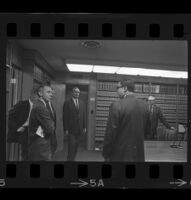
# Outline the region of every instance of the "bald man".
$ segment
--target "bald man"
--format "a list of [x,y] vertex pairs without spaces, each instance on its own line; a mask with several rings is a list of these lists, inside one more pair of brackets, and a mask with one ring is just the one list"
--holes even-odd
[[175,130],[175,128],[170,125],[167,121],[161,110],[159,106],[156,105],[156,98],[153,96],[149,96],[148,99],[148,103],[150,114],[150,125],[151,123],[150,129],[151,127],[149,139],[154,140],[158,139],[157,138],[157,133],[158,121],[160,120],[161,124],[162,122],[163,124],[166,128],[171,130]]
[[38,93],[40,97],[39,99],[32,110],[30,119],[29,124],[29,133],[30,137],[29,142],[30,140],[29,153],[29,161],[51,161],[53,157],[55,151],[57,147],[56,134],[55,136],[56,120],[56,114],[52,105],[51,102],[53,96],[53,92],[52,88],[48,85],[44,85],[39,87]]

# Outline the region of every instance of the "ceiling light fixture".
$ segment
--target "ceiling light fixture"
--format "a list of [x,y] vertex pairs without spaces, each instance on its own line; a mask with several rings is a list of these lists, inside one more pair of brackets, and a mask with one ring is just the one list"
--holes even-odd
[[139,68],[134,68],[122,67],[118,70],[117,74],[132,75],[148,76],[157,77],[175,78],[186,78],[184,79],[188,78],[188,72],[182,71],[176,71],[160,70],[149,69]]
[[176,78],[182,78],[187,79],[188,77],[188,72],[184,71],[179,71],[159,70],[140,68],[121,67],[114,66],[98,65],[79,64],[70,64],[68,63],[66,64],[69,70],[69,71],[76,72],[85,72],[104,73],[113,74],[132,75],[137,75],[144,76],[157,77]]
[[96,41],[83,41],[81,44],[82,46],[86,48],[93,49],[100,48],[102,46],[100,42]]
[[78,64],[66,64],[69,70],[69,71],[76,72],[92,72],[93,68],[93,65]]
[[114,66],[108,66],[94,65],[93,70],[93,72],[98,73],[109,73],[113,74],[117,72],[117,69],[118,71],[120,67]]

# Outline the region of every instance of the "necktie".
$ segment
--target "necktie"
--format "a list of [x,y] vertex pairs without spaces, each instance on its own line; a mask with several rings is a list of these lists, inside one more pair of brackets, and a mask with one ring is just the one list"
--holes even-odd
[[76,100],[76,105],[77,109],[79,109],[78,100],[77,98]]
[[52,118],[54,118],[54,114],[50,104],[48,101],[46,104],[50,114],[51,114]]

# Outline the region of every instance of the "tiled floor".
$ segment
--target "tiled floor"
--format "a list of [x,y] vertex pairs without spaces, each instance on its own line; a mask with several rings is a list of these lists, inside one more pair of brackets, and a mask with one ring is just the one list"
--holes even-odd
[[[145,141],[145,156],[146,162],[186,162],[187,156],[187,143],[185,142],[182,143],[183,147],[182,149],[175,148],[171,148],[169,145],[173,143],[169,141]],[[104,161],[103,157],[102,156],[102,151],[93,151],[95,150],[89,151],[87,150],[83,147],[79,147],[77,156],[76,157],[76,161],[100,161],[100,162]],[[64,148],[64,150],[56,152],[54,159],[54,161],[66,161],[67,151],[67,143]]]

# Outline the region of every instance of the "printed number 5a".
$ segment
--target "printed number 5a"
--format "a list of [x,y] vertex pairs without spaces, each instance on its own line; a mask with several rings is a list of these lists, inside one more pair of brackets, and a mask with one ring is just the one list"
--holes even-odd
[[104,187],[104,184],[102,179],[101,179],[97,181],[95,180],[97,179],[90,179],[90,186],[93,187],[97,187],[95,186],[100,187]]
[[5,179],[0,179],[0,187],[4,187],[5,185]]

